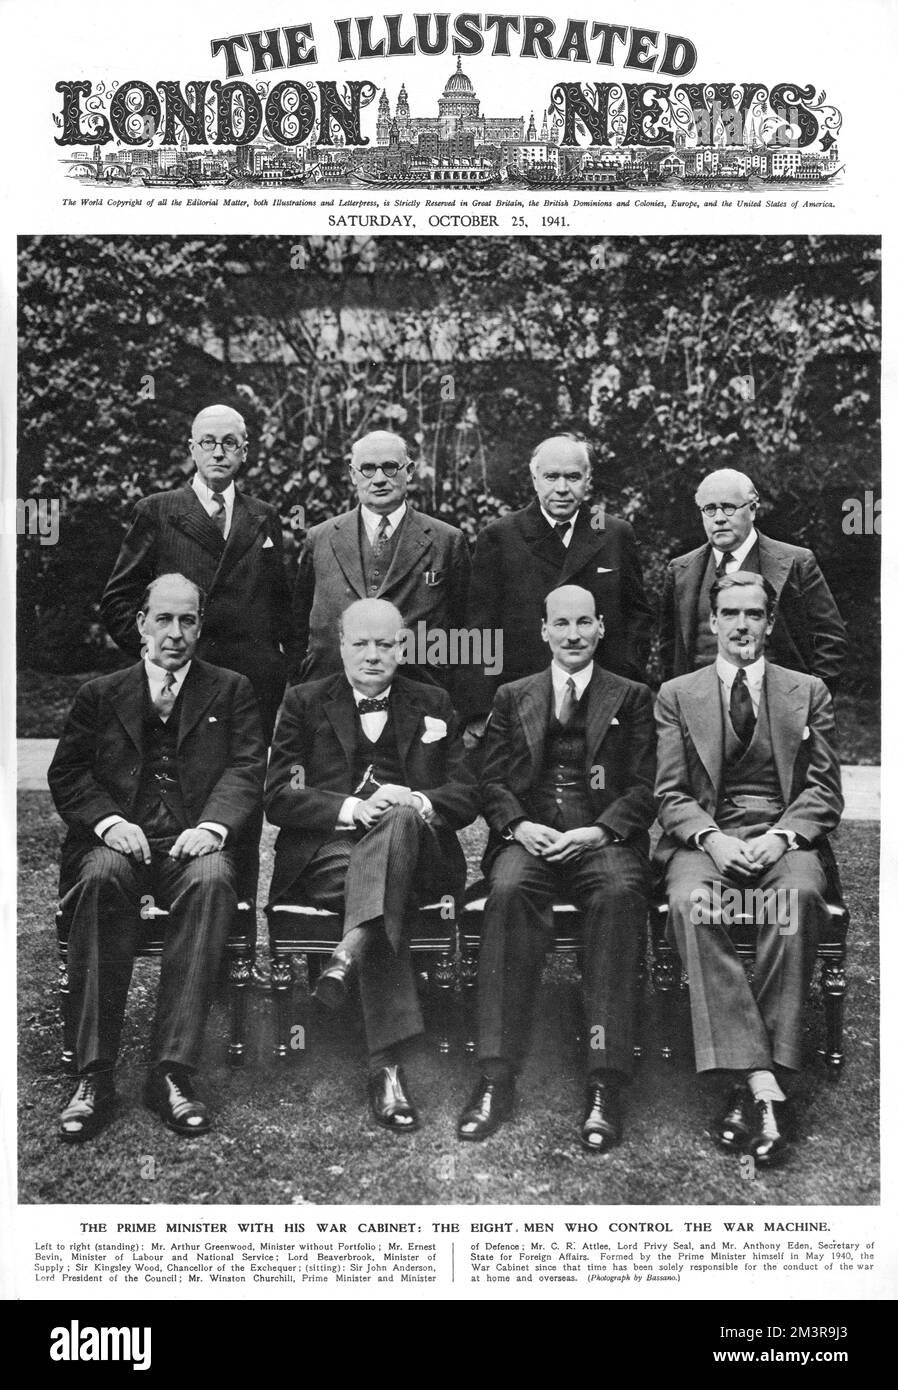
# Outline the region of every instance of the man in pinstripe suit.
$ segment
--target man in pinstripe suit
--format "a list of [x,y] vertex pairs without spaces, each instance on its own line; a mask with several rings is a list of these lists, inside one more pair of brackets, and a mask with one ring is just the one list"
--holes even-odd
[[247,676],[257,696],[266,739],[270,741],[284,688],[291,643],[290,593],[284,572],[282,530],[276,508],[237,489],[234,480],[245,460],[248,441],[243,416],[227,406],[213,405],[201,411],[192,423],[190,449],[196,472],[188,486],[147,497],[138,502],[101,602],[101,616],[117,645],[136,656],[140,645],[134,619],[147,586],[158,574],[178,572],[195,582],[208,596],[198,655],[204,660]]

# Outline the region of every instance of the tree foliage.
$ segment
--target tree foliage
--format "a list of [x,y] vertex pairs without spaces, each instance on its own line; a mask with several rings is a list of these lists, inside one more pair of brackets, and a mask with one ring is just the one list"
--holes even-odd
[[25,239],[20,248],[19,496],[58,497],[64,510],[58,547],[22,538],[20,575],[20,660],[36,665],[89,666],[107,650],[95,609],[133,501],[146,492],[179,485],[191,471],[185,446],[192,417],[202,405],[221,399],[243,410],[252,438],[246,485],[279,506],[295,550],[304,527],[349,505],[346,458],[353,439],[368,428],[394,428],[408,439],[421,464],[415,487],[419,505],[463,526],[471,537],[501,506],[518,505],[530,494],[525,462],[537,440],[560,429],[584,432],[594,446],[597,492],[638,527],[650,589],[657,590],[664,561],[701,540],[692,501],[695,484],[712,467],[734,466],[752,474],[763,497],[762,524],[770,533],[814,548],[862,641],[857,642],[857,680],[871,679],[876,657],[878,546],[876,537],[845,537],[840,523],[843,499],[879,489],[879,249],[873,238],[295,238],[197,238],[65,237]]

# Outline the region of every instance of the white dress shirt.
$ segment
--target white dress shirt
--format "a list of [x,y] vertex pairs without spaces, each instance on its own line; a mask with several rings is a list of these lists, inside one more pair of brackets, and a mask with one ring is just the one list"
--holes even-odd
[[[364,733],[369,740],[376,743],[382,734],[388,719],[388,710],[359,714],[360,722]],[[355,808],[362,803],[363,798],[353,795],[346,797],[341,806],[335,829],[351,829],[355,827]],[[429,821],[433,815],[432,803],[422,792],[412,792],[420,813],[425,821]],[[376,697],[371,697],[352,686],[352,691],[357,707],[362,700],[372,698],[383,699],[389,697],[392,686],[389,686]],[[403,503],[402,515],[406,506]]]
[[[383,514],[376,512],[364,505],[361,505],[361,515],[369,544],[373,546],[381,523]],[[395,510],[387,514],[388,527],[385,533],[385,540],[390,538],[402,520],[407,509],[407,505],[404,500]]]
[[590,661],[587,666],[574,673],[565,670],[553,660],[551,664],[551,672],[554,700],[554,711],[557,718],[560,714],[563,701],[567,692],[567,683],[570,678],[574,682],[576,699],[579,702],[593,674],[594,662]]
[[[177,699],[192,663],[188,661],[178,669],[169,673],[145,656],[144,666],[149,689],[150,699],[154,703],[161,693],[167,676],[171,674],[174,679],[172,688],[173,700]],[[117,814],[105,818],[95,825],[94,830],[98,837],[102,840],[105,834],[114,824],[125,823],[125,818]],[[196,827],[212,830],[220,836],[223,844],[227,836],[227,828],[217,823],[203,821]],[[162,722],[167,723],[169,716],[159,715]]]
[[[217,512],[213,498],[215,494],[205,483],[197,472],[191,481],[191,485],[204,509],[210,517],[214,518]],[[235,485],[232,480],[220,495],[224,503],[224,537],[226,540],[230,532],[236,493]]]
[[[578,513],[579,508],[569,517],[565,523],[566,529],[562,530],[557,530],[557,534],[561,540],[565,548],[569,547],[573,533],[573,529]],[[552,517],[540,504],[540,509],[544,517],[550,526],[555,530],[561,518]]]
[[[727,561],[725,573],[729,574],[741,570],[742,564],[757,540],[757,532],[753,526],[748,536],[737,549],[730,552],[731,559]],[[719,567],[724,551],[712,546],[714,557],[715,568]]]

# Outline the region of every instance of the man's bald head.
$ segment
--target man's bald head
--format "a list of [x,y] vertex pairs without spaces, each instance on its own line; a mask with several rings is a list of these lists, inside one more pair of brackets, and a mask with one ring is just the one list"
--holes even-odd
[[212,405],[201,410],[194,419],[191,430],[191,453],[200,478],[214,492],[222,492],[227,488],[246,458],[247,432],[243,416],[231,407],[223,405]]
[[604,624],[601,615],[597,615],[594,596],[591,592],[577,585],[562,585],[550,591],[544,601],[544,616],[542,626],[542,636],[550,648],[553,660],[564,669],[572,673],[582,669],[593,659],[598,644],[604,635]]
[[339,624],[341,656],[347,678],[352,686],[367,696],[377,696],[391,684],[401,657],[402,634],[404,627],[402,615],[392,603],[378,599],[362,599],[348,606],[341,616]]
[[[739,548],[751,533],[760,496],[752,481],[745,473],[732,469],[720,469],[708,474],[699,485],[695,495],[696,503],[702,511],[702,519],[707,538],[721,551],[732,551]],[[725,514],[724,508],[729,509],[730,515]],[[705,508],[714,508],[706,513]]]

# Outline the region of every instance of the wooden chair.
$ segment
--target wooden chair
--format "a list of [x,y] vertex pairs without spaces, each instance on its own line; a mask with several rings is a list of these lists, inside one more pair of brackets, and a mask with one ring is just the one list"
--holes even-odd
[[[821,934],[817,954],[821,964],[820,980],[824,1003],[825,1023],[825,1046],[817,1050],[824,1057],[829,1079],[836,1080],[844,1065],[843,1038],[846,943],[851,914],[839,895],[834,891],[825,900],[828,917]],[[666,896],[660,895],[653,900],[650,910],[650,932],[652,943],[652,981],[660,1002],[661,1057],[669,1061],[673,1055],[671,1044],[675,1001],[688,989],[688,978],[675,947],[665,938],[669,909]],[[750,973],[755,957],[756,925],[754,914],[734,912],[732,926],[727,926],[743,966]]]
[[[471,1055],[475,1050],[477,973],[482,931],[483,916],[488,894],[488,884],[482,880],[468,890],[460,921],[461,951],[459,983],[463,998],[466,1030],[465,1051]],[[574,956],[582,972],[583,961],[583,913],[574,903],[560,899],[553,903],[554,936],[553,953]],[[638,966],[636,1028],[633,1056],[638,1060],[643,1056],[643,1002],[646,974],[646,945],[643,937]]]
[[[282,1061],[289,1056],[293,1013],[292,1004],[294,979],[292,962],[295,957],[305,958],[310,992],[314,986],[324,962],[343,938],[343,914],[299,903],[268,906],[265,910],[268,920],[271,961],[271,986],[275,1009],[276,1040],[273,1054]],[[428,985],[433,986],[438,1007],[438,1049],[443,1056],[449,1052],[449,1001],[457,987],[460,954],[457,915],[453,899],[447,895],[438,901],[418,908],[416,924],[410,940],[411,955],[424,965]]]
[[[230,1038],[227,1053],[229,1063],[235,1067],[245,1062],[246,991],[249,984],[256,938],[255,902],[241,899],[238,904],[226,945],[226,954],[231,1013]],[[67,1071],[74,1072],[74,1021],[71,1016],[68,968],[68,942],[72,915],[59,903],[56,913],[56,926],[59,955],[59,991],[63,1030],[62,1064]],[[134,958],[159,958],[163,951],[167,910],[151,905],[141,909],[142,932]]]

